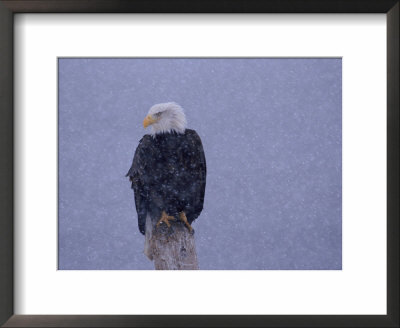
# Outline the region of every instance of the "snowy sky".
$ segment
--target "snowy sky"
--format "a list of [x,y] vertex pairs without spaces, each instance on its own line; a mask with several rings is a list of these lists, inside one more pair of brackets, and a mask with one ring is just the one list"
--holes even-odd
[[204,209],[194,225],[200,269],[255,270],[302,270],[342,269],[342,138],[342,61],[337,58],[326,59],[220,58],[163,59],[111,58],[103,59],[61,58],[59,64],[59,269],[153,269],[154,265],[143,253],[144,238],[138,231],[133,192],[125,175],[129,168],[139,140],[145,133],[142,122],[150,107],[157,103],[175,101],[185,109],[189,127],[197,131],[203,142],[208,170]]

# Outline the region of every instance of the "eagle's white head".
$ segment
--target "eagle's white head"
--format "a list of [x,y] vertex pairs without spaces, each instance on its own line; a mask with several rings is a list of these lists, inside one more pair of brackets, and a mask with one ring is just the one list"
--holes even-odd
[[151,107],[148,113],[143,122],[144,129],[150,125],[151,125],[153,135],[160,133],[166,133],[174,131],[178,133],[184,133],[187,125],[186,118],[182,107],[174,102],[165,103],[157,104]]

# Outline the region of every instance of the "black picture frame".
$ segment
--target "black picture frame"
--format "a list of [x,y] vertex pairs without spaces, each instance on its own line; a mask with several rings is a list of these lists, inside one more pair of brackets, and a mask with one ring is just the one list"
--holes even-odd
[[[399,0],[215,0],[190,1],[186,0],[54,0],[0,0],[0,190],[0,324],[6,327],[165,327],[196,327],[200,326],[215,327],[399,327],[399,170],[399,28]],[[273,315],[233,316],[215,315],[211,316],[163,315],[92,315],[14,315],[13,296],[14,272],[13,268],[14,172],[14,148],[13,73],[13,39],[14,17],[15,13],[385,13],[387,17],[387,315]]]

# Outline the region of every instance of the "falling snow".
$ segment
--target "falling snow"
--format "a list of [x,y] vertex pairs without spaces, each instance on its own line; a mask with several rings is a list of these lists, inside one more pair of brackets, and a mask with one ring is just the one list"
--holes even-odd
[[137,229],[137,218],[132,190],[125,175],[131,164],[135,149],[144,133],[142,122],[150,107],[157,103],[175,101],[185,109],[189,128],[196,130],[202,139],[207,163],[207,182],[203,213],[193,224],[200,269],[219,269],[289,269],[342,269],[342,202],[341,63],[341,59],[59,59],[59,269],[153,269],[153,265],[143,253],[144,238]]

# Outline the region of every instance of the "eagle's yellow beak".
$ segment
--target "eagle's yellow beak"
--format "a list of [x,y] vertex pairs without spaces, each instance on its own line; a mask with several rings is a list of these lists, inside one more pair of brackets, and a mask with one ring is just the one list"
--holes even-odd
[[144,128],[146,128],[150,125],[156,122],[157,122],[157,118],[156,120],[152,115],[147,115],[144,120],[143,123]]

